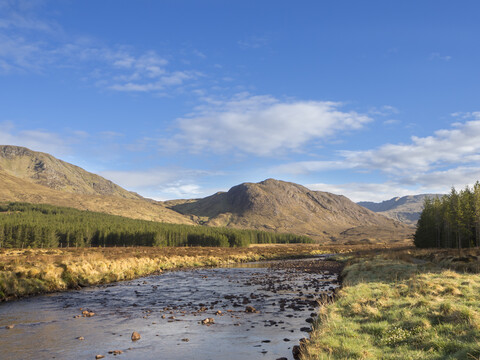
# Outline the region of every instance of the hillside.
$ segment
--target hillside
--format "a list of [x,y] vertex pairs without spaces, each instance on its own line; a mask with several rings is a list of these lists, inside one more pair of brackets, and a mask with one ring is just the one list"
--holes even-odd
[[233,187],[227,192],[220,192],[202,199],[166,202],[171,209],[185,215],[196,216],[204,223],[211,226],[224,226],[238,228],[249,228],[279,232],[287,232],[306,235],[320,241],[347,241],[351,240],[368,242],[398,240],[403,239],[413,232],[412,228],[377,214],[354,203],[346,197],[318,191],[312,191],[300,185],[272,179],[268,179],[259,183],[244,183]]
[[86,171],[79,167],[63,161],[45,153],[33,151],[24,147],[5,145],[0,146],[0,169],[9,175],[57,190],[64,192],[93,195],[103,195],[119,197],[127,199],[143,199],[140,195],[126,190],[106,179],[98,175]]
[[427,197],[431,198],[444,196],[441,194],[420,194],[418,195],[412,195],[401,197],[396,197],[389,200],[378,203],[372,202],[358,202],[357,204],[366,208],[395,220],[403,222],[410,225],[416,225],[423,208],[424,199]]
[[176,212],[166,208],[162,203],[147,199],[126,190],[108,180],[46,154],[32,151],[25,148],[12,146],[0,146],[0,202],[6,202],[17,201],[33,203],[48,204],[123,216],[138,219],[184,224],[195,224],[192,220]]
[[21,179],[12,176],[0,170],[0,202],[10,202],[15,201],[42,204],[48,204],[75,208],[81,210],[87,210],[128,217],[130,218],[184,224],[195,224],[192,220],[176,212],[166,208],[161,203],[139,199],[126,199],[121,197],[111,196],[77,194],[59,191]]

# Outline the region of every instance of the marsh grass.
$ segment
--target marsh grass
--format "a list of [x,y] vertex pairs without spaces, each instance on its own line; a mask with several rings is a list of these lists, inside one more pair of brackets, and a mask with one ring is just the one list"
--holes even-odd
[[245,248],[171,247],[165,248],[141,247],[45,249],[0,249],[0,300],[6,300],[30,295],[76,288],[98,284],[127,280],[166,270],[181,269],[205,266],[217,266],[245,262],[272,259],[278,259],[307,256],[336,251],[348,252],[352,251],[352,247],[342,247],[334,249],[318,245],[306,244],[284,244],[271,246],[265,245]]
[[[461,268],[460,261],[451,261],[452,257],[458,258],[459,254],[441,251],[434,254],[410,249],[391,252],[350,260],[343,273],[343,288],[338,292],[336,302],[323,306],[312,333],[310,341],[303,351],[302,360],[318,359],[480,359],[480,275],[452,269]],[[469,272],[477,266],[472,261],[468,268]],[[435,261],[426,261],[430,258]]]

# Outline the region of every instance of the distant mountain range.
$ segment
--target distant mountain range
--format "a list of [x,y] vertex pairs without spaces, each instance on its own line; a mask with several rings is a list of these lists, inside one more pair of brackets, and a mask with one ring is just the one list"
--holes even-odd
[[306,235],[323,242],[357,242],[400,241],[412,234],[414,228],[376,213],[354,203],[345,197],[324,192],[310,190],[300,185],[272,179],[268,179],[259,183],[244,183],[233,187],[227,192],[221,192],[202,199],[176,200],[160,202],[144,198],[137,194],[126,190],[108,180],[47,154],[15,146],[0,146],[0,201],[18,201],[34,203],[44,203],[106,213],[140,219],[173,223],[194,224],[284,232]]
[[358,202],[357,204],[375,212],[396,220],[412,225],[416,224],[423,209],[424,201],[426,197],[431,198],[444,196],[442,194],[422,194],[418,195],[412,195],[401,197],[396,197],[379,203],[371,202]]

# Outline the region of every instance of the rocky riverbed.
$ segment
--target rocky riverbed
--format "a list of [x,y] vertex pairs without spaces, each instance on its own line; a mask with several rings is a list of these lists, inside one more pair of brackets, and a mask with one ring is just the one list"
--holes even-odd
[[128,359],[254,359],[293,359],[294,348],[309,332],[318,307],[318,300],[331,297],[338,286],[338,274],[342,265],[321,257],[316,259],[277,261],[247,264],[235,267],[174,271],[130,281],[88,288],[77,291],[53,294],[0,304],[0,358],[5,355],[9,359],[93,359],[97,357]]

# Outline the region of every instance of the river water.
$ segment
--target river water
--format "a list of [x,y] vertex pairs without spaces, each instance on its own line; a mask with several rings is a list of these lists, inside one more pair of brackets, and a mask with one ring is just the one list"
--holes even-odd
[[[310,324],[307,319],[315,316],[318,298],[330,294],[338,286],[337,275],[328,271],[308,271],[308,264],[324,260],[316,259],[251,264],[241,267],[215,268],[168,272],[130,281],[41,296],[0,304],[0,359],[18,360],[29,359],[95,359],[96,354],[105,355],[105,359],[161,359],[176,360],[193,359],[197,360],[220,359],[293,359],[292,349],[302,338],[307,337]],[[134,330],[142,336],[139,341],[131,341],[131,335]],[[215,324],[203,325],[200,321],[212,317]],[[85,317],[81,316],[84,310],[94,312],[95,316]],[[253,306],[258,312],[246,312],[246,306]],[[108,353],[120,349],[122,354],[116,355]],[[13,329],[7,329],[7,325],[14,325]]]

